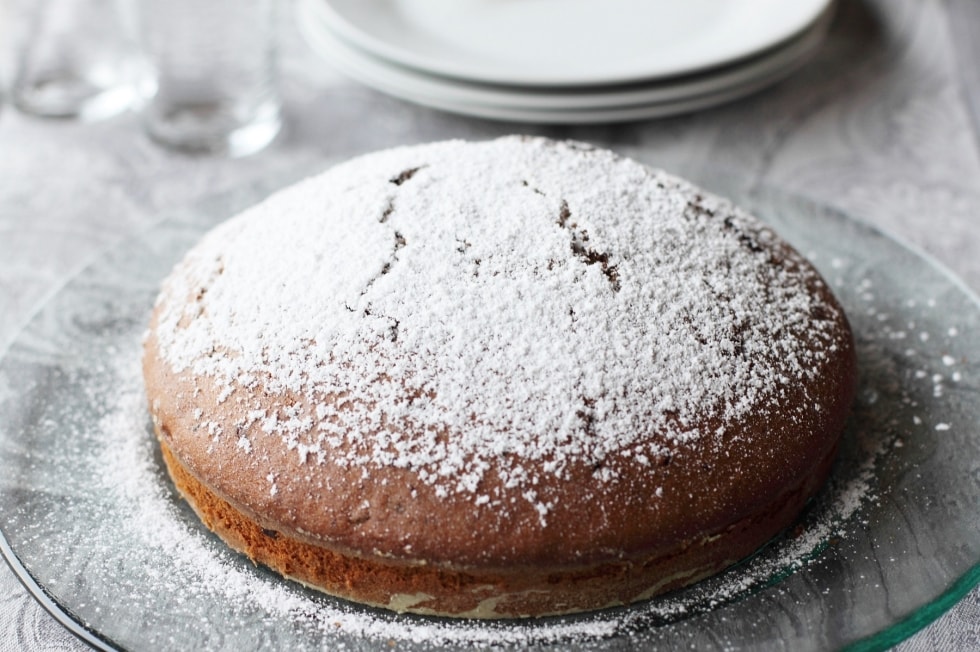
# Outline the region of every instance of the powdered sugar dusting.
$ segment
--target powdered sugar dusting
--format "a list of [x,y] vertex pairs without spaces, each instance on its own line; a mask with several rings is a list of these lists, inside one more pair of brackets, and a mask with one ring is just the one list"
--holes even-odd
[[[259,419],[264,432],[279,437],[306,462],[411,468],[423,482],[485,502],[479,483],[492,462],[506,485],[522,488],[528,500],[536,502],[526,460],[548,460],[543,472],[560,476],[571,458],[595,463],[599,482],[615,475],[602,461],[625,448],[653,457],[668,447],[710,436],[696,427],[710,413],[729,421],[777,407],[784,387],[806,380],[833,346],[834,309],[799,289],[816,276],[799,258],[773,253],[774,235],[749,215],[679,180],[606,152],[577,144],[510,138],[481,144],[453,142],[392,150],[357,159],[286,191],[216,229],[191,252],[165,285],[157,330],[161,352],[175,370],[212,378],[219,401],[239,400],[245,425]],[[255,388],[259,378],[266,393],[312,397],[313,416],[288,403],[257,415],[238,388]]]

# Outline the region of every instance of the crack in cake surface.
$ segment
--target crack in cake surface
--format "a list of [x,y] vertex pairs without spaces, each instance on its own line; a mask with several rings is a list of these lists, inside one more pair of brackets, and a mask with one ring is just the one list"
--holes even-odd
[[[190,254],[169,284],[160,314],[159,347],[174,370],[193,372],[227,389],[259,376],[268,395],[344,396],[343,403],[318,402],[312,420],[299,416],[286,402],[260,416],[266,430],[316,463],[412,469],[421,481],[492,504],[499,496],[485,493],[486,472],[493,467],[501,486],[516,488],[545,515],[550,505],[527,461],[541,462],[542,472],[559,478],[573,462],[591,465],[599,482],[615,482],[617,455],[632,449],[651,460],[671,459],[671,450],[715,435],[696,426],[708,411],[731,423],[753,412],[777,410],[787,385],[803,381],[837,343],[832,329],[837,310],[799,289],[820,280],[791,253],[770,254],[770,232],[726,202],[697,192],[686,183],[602,151],[513,139],[475,146],[452,142],[373,155],[327,172],[318,184],[301,184],[283,201],[291,210],[272,216],[262,205],[225,225]],[[180,299],[198,288],[200,314],[187,320]],[[223,272],[214,274],[215,254],[221,251]],[[589,183],[601,169],[603,184]],[[533,192],[510,192],[521,184]]]

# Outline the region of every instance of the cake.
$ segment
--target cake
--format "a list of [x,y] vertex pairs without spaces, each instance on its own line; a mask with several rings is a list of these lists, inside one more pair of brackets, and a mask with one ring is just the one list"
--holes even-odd
[[144,340],[144,377],[153,424],[171,478],[206,526],[250,559],[334,596],[394,610],[454,617],[505,618],[569,613],[632,603],[696,582],[745,558],[791,524],[829,475],[855,390],[855,355],[847,318],[813,265],[747,212],[678,178],[583,143],[509,137],[480,143],[454,141],[406,147],[361,156],[278,193],[209,232],[165,279]]

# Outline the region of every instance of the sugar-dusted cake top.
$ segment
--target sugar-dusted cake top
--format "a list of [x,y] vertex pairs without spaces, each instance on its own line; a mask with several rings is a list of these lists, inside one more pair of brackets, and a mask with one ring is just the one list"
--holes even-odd
[[[256,424],[307,463],[408,469],[442,493],[471,495],[477,505],[501,499],[484,491],[483,478],[491,467],[500,486],[520,492],[544,517],[551,506],[535,489],[542,473],[560,478],[570,461],[592,463],[596,482],[614,482],[624,455],[655,472],[658,459],[675,447],[710,441],[732,423],[779,409],[787,389],[804,384],[841,340],[839,310],[825,294],[807,290],[823,285],[812,268],[755,218],[679,179],[582,144],[513,137],[482,143],[448,142],[390,150],[353,160],[274,196],[214,230],[188,255],[164,286],[155,333],[162,358],[176,371],[213,379],[218,402],[239,400],[241,419],[235,433],[216,425],[208,435],[237,438],[242,453],[251,451]],[[272,402],[251,404],[245,390],[256,390]]]

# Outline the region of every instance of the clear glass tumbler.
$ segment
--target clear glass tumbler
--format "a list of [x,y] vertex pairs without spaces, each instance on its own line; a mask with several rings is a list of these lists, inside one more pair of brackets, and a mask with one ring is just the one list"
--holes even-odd
[[144,125],[151,138],[168,147],[188,152],[243,156],[259,151],[273,141],[282,126],[276,67],[277,53],[276,39],[279,0],[141,0],[144,46],[156,76],[157,91],[144,110]]
[[37,116],[89,120],[105,118],[141,103],[152,90],[152,82],[138,44],[134,3],[130,0],[39,0],[31,3],[19,3],[26,12],[11,93],[13,104],[23,112]]

